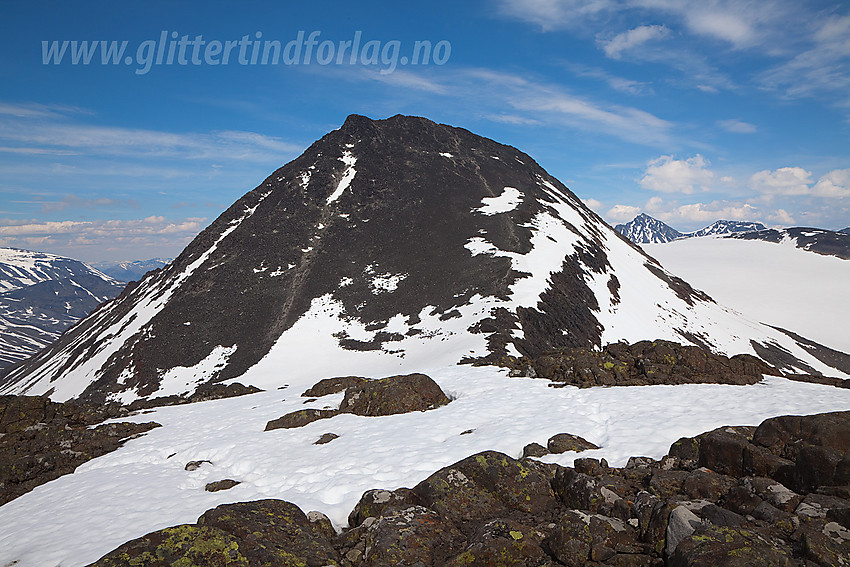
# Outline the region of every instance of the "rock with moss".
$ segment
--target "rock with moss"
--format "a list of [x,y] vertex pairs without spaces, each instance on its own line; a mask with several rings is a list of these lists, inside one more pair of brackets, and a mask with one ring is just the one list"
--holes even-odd
[[356,527],[369,517],[376,518],[404,508],[410,507],[416,503],[409,488],[401,488],[394,491],[375,489],[369,490],[364,493],[348,517],[349,526]]
[[309,520],[302,510],[293,504],[280,500],[267,499],[257,501],[223,505],[204,513],[198,520],[199,526],[218,529],[231,535],[238,541],[240,551],[251,565],[302,565],[306,567],[320,567],[338,564],[340,557],[328,539],[326,530],[318,524]]
[[432,510],[419,506],[412,506],[380,517],[367,528],[364,539],[365,549],[363,565],[376,567],[421,565],[428,566],[444,565],[447,559],[459,553],[463,548],[465,538],[457,528]]
[[550,453],[558,454],[570,451],[581,452],[586,450],[599,449],[598,446],[586,440],[579,436],[567,433],[560,433],[551,437],[547,443],[547,448]]
[[364,416],[382,416],[429,410],[448,404],[450,400],[435,382],[429,377],[423,374],[414,374],[393,376],[377,380],[370,380],[359,385],[347,388],[344,398],[338,411]]
[[334,377],[321,380],[315,384],[310,388],[300,395],[303,397],[312,398],[316,398],[345,391],[347,388],[361,385],[369,381],[368,378],[356,376],[345,376],[343,377]]
[[552,565],[552,560],[541,546],[542,534],[533,528],[510,520],[495,519],[486,523],[470,538],[465,550],[447,563],[445,567],[463,567],[484,565],[496,567],[540,567]]
[[792,567],[796,565],[791,548],[780,541],[752,530],[738,528],[711,526],[699,526],[694,533],[680,542],[667,563],[671,567]]
[[549,481],[542,473],[522,462],[496,451],[486,451],[467,458],[435,473],[413,488],[413,494],[420,502],[467,531],[475,529],[470,525],[497,517],[509,517],[511,512],[544,514],[555,506],[556,502]]
[[[251,563],[241,550],[237,538],[220,529],[194,525],[180,525],[153,532],[124,544],[93,563],[90,567],[168,567],[176,565],[183,567],[216,567],[220,566],[249,567]],[[283,564],[295,567],[295,563]]]

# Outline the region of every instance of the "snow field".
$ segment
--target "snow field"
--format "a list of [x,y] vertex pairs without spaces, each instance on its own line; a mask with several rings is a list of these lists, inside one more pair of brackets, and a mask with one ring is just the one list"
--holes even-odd
[[797,248],[794,242],[772,243],[762,241],[704,237],[688,239],[659,245],[644,245],[644,249],[669,269],[696,287],[705,291],[720,303],[738,311],[748,318],[787,329],[831,348],[850,353],[850,277],[850,261],[831,256],[825,256]]
[[[453,400],[448,406],[429,411],[382,417],[341,415],[294,429],[263,432],[266,422],[298,409],[336,407],[343,397],[341,393],[306,404],[299,394],[325,375],[293,380],[284,388],[231,399],[162,408],[132,417],[132,421],[157,421],[163,425],[115,452],[86,463],[74,472],[0,507],[0,566],[18,560],[17,566],[85,565],[126,541],[167,526],[194,522],[204,511],[222,503],[277,497],[328,515],[338,529],[347,525],[347,516],[366,489],[411,487],[437,470],[482,450],[497,450],[518,458],[526,443],[543,443],[560,431],[576,434],[603,447],[579,456],[605,457],[612,466],[622,466],[632,454],[661,458],[675,440],[725,425],[754,425],[771,416],[850,409],[850,391],[770,377],[754,386],[701,385],[552,389],[545,380],[508,378],[502,369],[461,366],[429,372]],[[204,492],[204,484],[226,478],[242,481],[235,489],[214,493]],[[577,454],[549,455],[544,460],[570,466]],[[188,461],[207,459],[213,462],[191,472],[183,470]],[[325,445],[312,444],[327,431],[341,436]]]

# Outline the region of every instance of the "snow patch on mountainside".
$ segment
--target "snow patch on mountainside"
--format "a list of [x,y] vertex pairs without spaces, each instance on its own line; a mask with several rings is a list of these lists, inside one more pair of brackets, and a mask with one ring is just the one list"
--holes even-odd
[[[161,408],[129,419],[136,421],[157,421],[163,425],[112,453],[85,463],[75,471],[0,507],[0,563],[28,567],[60,564],[66,567],[88,564],[122,543],[163,527],[194,522],[203,511],[224,503],[269,498],[289,500],[305,510],[325,512],[338,528],[347,524],[347,516],[366,489],[411,487],[440,468],[483,450],[497,450],[518,458],[527,443],[543,443],[555,433],[571,432],[603,447],[580,455],[607,459],[612,466],[622,466],[632,454],[661,458],[675,440],[728,424],[755,425],[772,416],[842,410],[850,406],[850,390],[770,378],[754,386],[700,385],[551,389],[545,380],[508,378],[502,369],[465,367],[446,368],[431,375],[454,401],[436,410],[381,417],[366,417],[344,414],[299,428],[262,431],[269,420],[303,408],[337,407],[343,394],[323,397],[305,405],[300,393],[324,375],[292,377],[287,366],[276,369],[288,379],[288,387],[237,398]],[[203,490],[206,483],[226,478],[241,481],[234,489],[213,493]],[[570,466],[578,454],[547,455],[544,460]],[[187,461],[207,459],[213,462],[192,471],[183,470]],[[313,444],[326,431],[341,436],[325,445]]]
[[763,241],[720,238],[685,239],[668,244],[643,246],[647,252],[658,259],[665,266],[696,286],[704,290],[718,301],[755,320],[784,328],[835,349],[850,353],[850,287],[850,261],[812,253],[797,247],[793,238],[777,244]]
[[473,211],[488,216],[513,211],[522,201],[522,193],[517,189],[513,187],[505,187],[503,193],[498,196],[481,198],[482,206]]

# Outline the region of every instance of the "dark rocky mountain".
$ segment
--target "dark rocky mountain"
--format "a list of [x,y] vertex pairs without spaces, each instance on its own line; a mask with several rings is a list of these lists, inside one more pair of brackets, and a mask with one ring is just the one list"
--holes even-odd
[[843,233],[847,234],[850,234],[850,226],[839,231],[837,231]]
[[793,242],[796,247],[823,255],[828,255],[850,260],[850,234],[842,232],[815,228],[801,227],[795,227],[786,229],[767,229],[741,234],[730,235],[730,237],[748,240],[761,240],[774,243]]
[[50,254],[16,249],[0,248],[0,370],[27,358],[53,342],[69,327],[88,314],[101,303],[118,295],[123,287],[121,283],[75,260]]
[[90,264],[103,273],[119,281],[125,282],[136,281],[142,278],[147,272],[163,268],[173,259],[170,258],[155,258],[147,260],[124,261],[118,262],[102,262]]
[[642,213],[628,223],[616,225],[615,230],[633,242],[638,244],[657,243],[665,243],[683,237],[683,233],[676,230],[659,220]]
[[240,378],[243,383],[264,388],[280,385],[287,375],[396,374],[463,362],[498,362],[508,356],[533,356],[558,347],[599,347],[610,342],[663,338],[697,345],[728,354],[748,353],[779,360],[786,371],[816,374],[833,370],[786,334],[742,319],[667,271],[609,227],[564,186],[521,151],[459,129],[414,117],[397,116],[382,121],[352,114],[341,128],[328,134],[232,205],[167,266],[128,286],[119,298],[101,307],[48,348],[0,378],[2,393],[49,395],[54,399],[122,400],[189,393],[203,383]]
[[697,231],[685,234],[688,237],[697,237],[715,235],[720,235],[745,233],[762,230],[765,230],[767,227],[760,223],[756,222],[734,221],[726,220],[719,220],[706,227]]

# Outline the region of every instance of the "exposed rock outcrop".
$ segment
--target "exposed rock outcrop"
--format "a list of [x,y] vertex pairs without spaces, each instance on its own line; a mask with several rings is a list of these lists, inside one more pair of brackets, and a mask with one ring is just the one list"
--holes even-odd
[[729,358],[695,346],[687,346],[664,340],[651,341],[640,341],[631,345],[624,343],[611,344],[599,351],[585,348],[564,348],[550,351],[535,357],[508,358],[501,360],[502,364],[509,367],[512,375],[550,379],[554,386],[571,385],[581,387],[606,386],[626,386],[666,384],[714,383],[744,385],[758,383],[764,374],[781,375],[779,371],[757,358],[749,355],[737,355]]
[[111,423],[89,428],[110,418],[128,415],[127,410],[116,404],[101,406],[51,402],[48,398],[25,396],[0,396],[0,505],[10,501],[40,485],[72,472],[82,463],[115,450],[127,439],[160,426],[156,423]]

